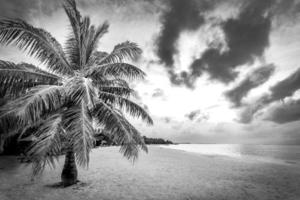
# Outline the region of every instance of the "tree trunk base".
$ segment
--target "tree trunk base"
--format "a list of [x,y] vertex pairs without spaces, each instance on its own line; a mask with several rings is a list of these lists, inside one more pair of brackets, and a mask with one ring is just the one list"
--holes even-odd
[[78,174],[76,165],[75,158],[73,151],[69,151],[68,153],[67,151],[65,158],[65,162],[63,170],[61,176],[62,185],[65,187],[67,187],[75,184],[78,182],[77,178]]

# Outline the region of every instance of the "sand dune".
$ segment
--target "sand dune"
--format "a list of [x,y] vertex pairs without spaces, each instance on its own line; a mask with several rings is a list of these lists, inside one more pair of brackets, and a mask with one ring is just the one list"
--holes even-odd
[[71,199],[78,200],[89,199],[98,200],[114,200],[118,199],[139,200],[147,199],[164,200],[170,199],[179,200],[235,200],[239,199],[244,200],[271,200],[275,199],[282,200],[300,200],[300,166],[296,164],[286,163],[274,163],[217,156],[205,156],[193,153],[189,153],[178,150],[166,149],[156,146],[150,146],[148,154],[141,153],[139,159],[134,166],[120,155],[116,147],[111,147],[95,149],[91,155],[91,161],[89,170],[79,169],[79,177],[82,182],[74,186],[67,188],[58,188],[54,187],[56,182],[60,181],[60,173],[62,166],[62,162],[60,162],[56,169],[47,169],[42,178],[33,182],[30,181],[30,168],[22,166],[13,165],[15,158],[0,157],[0,200],[36,200],[40,199],[51,200]]

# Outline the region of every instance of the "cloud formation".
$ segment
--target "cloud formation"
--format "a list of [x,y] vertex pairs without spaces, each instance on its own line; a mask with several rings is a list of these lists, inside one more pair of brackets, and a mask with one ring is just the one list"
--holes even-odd
[[[38,17],[38,15],[44,15],[49,16],[58,10],[62,10],[63,0],[48,0],[50,1],[42,0],[0,0],[0,17],[13,18],[19,18],[25,20],[29,20],[33,17]],[[159,1],[147,0],[89,0],[76,0],[78,7],[85,10],[87,9],[91,10],[99,10],[103,9],[110,10],[118,9],[118,14],[124,14],[123,19],[132,17],[136,18],[137,13],[141,15],[149,14],[153,14],[161,9],[162,2]],[[122,10],[120,8],[126,8]]]
[[[210,18],[207,18],[207,14],[221,4],[219,1],[207,1],[203,0],[198,2],[191,0],[187,1],[173,0],[169,0],[169,8],[162,16],[162,26],[160,34],[157,40],[157,54],[161,61],[165,66],[168,72],[171,83],[179,86],[183,85],[189,88],[194,88],[194,83],[203,73],[207,73],[211,79],[225,83],[225,84],[235,80],[238,75],[237,68],[243,65],[250,65],[257,59],[263,58],[265,50],[269,47],[270,43],[269,38],[272,27],[272,24],[277,27],[278,23],[273,23],[274,21],[278,22],[284,19],[284,23],[293,21],[293,17],[299,16],[300,12],[300,2],[296,0],[264,0],[238,1],[242,5],[238,16],[221,21],[218,25],[224,34],[226,45],[214,45],[216,42],[210,42],[209,47],[198,58],[193,61],[188,70],[177,73],[174,69],[174,57],[177,56],[177,41],[180,35],[184,31],[195,31],[204,24],[210,23]],[[237,5],[237,1],[229,0],[221,2],[233,6]]]
[[265,94],[255,102],[251,104],[244,107],[239,115],[239,119],[237,119],[237,122],[241,123],[248,124],[252,122],[254,117],[257,112],[266,106],[266,105],[269,101],[269,96]]
[[181,32],[186,31],[192,31],[197,29],[205,22],[203,14],[206,10],[212,9],[214,2],[213,0],[208,1],[206,0],[196,1],[198,0],[184,0],[186,1],[178,0],[168,0],[168,8],[166,12],[164,12],[161,18],[162,27],[158,38],[157,39],[157,54],[163,64],[172,69],[174,62],[173,57],[177,52],[176,43],[179,37]]
[[219,49],[214,47],[206,50],[199,59],[197,59],[192,63],[190,76],[195,77],[200,76],[203,72],[207,72],[211,79],[215,79],[225,83],[231,82],[233,80],[237,77],[237,72],[234,70],[241,65],[250,64],[254,62],[255,58],[259,58],[263,56],[265,48],[269,46],[269,36],[271,29],[271,17],[268,13],[268,11],[274,2],[273,0],[267,0],[263,1],[259,0],[254,0],[250,1],[247,1],[237,18],[229,19],[221,24],[223,30],[225,35],[225,39],[227,43],[227,51],[223,52]]
[[164,97],[164,91],[162,89],[158,88],[156,88],[153,93],[152,96],[152,97],[156,98],[157,97]]
[[271,108],[269,112],[266,115],[265,119],[277,123],[281,124],[291,122],[300,120],[300,100],[290,100],[287,102],[283,102]]
[[271,31],[272,19],[272,15],[271,13],[275,0],[266,0],[264,1],[256,0],[244,1],[239,14],[236,18],[230,18],[219,23],[219,25],[224,34],[226,45],[225,52],[223,45],[214,45],[213,41],[208,49],[203,52],[199,58],[194,60],[191,65],[188,72],[182,72],[178,74],[169,68],[170,80],[174,85],[184,85],[190,88],[194,88],[194,84],[198,77],[199,77],[205,72],[209,75],[210,79],[217,80],[226,84],[234,80],[238,75],[236,68],[243,65],[252,64],[255,60],[263,57],[265,49],[269,46],[269,36]]
[[189,119],[191,121],[197,120],[197,122],[202,122],[203,120],[207,120],[209,119],[209,115],[205,113],[201,112],[201,110],[195,110],[191,112],[186,114],[185,117]]
[[260,67],[248,74],[246,78],[240,82],[237,86],[226,92],[225,91],[225,96],[232,102],[234,107],[240,107],[241,105],[241,100],[253,89],[261,85],[267,81],[273,73],[275,68],[276,67],[272,64],[268,64],[270,65],[262,66]]
[[201,111],[200,110],[196,110],[194,111],[193,111],[185,115],[185,117],[186,117],[190,120],[192,121],[197,117],[200,115]]
[[34,0],[4,0],[0,0],[0,17],[13,18],[19,18],[24,20],[28,20],[35,15],[39,14],[39,12],[41,12],[46,15],[51,15],[56,9],[60,8],[61,4],[61,1],[57,0],[46,1]]
[[300,68],[283,80],[274,85],[270,90],[271,92],[270,101],[272,102],[278,100],[283,99],[286,97],[292,96],[299,88],[300,90]]
[[266,107],[271,103],[275,102],[279,100],[283,100],[287,97],[291,97],[296,91],[300,89],[300,68],[297,70],[289,76],[281,81],[280,81],[270,88],[270,94],[265,94],[258,99],[257,101],[252,104],[245,107],[241,114],[240,119],[239,121],[243,123],[248,123],[252,122],[254,115],[256,114],[262,109]]

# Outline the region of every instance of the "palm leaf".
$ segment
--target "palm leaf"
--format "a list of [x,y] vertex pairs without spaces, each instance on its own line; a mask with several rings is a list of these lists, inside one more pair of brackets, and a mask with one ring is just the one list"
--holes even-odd
[[72,75],[73,72],[68,63],[66,59],[63,51],[60,45],[51,35],[51,34],[42,29],[36,28],[28,24],[24,21],[19,19],[5,19],[0,21],[0,43],[7,45],[12,44],[16,45],[19,49],[27,51],[30,56],[34,56],[47,66],[51,70],[59,74],[66,75]]
[[84,63],[91,63],[90,59],[92,58],[94,52],[96,52],[100,38],[102,38],[104,34],[108,32],[109,24],[106,22],[103,23],[103,24],[96,29],[95,28],[93,25],[89,30],[88,37],[86,37],[87,42],[86,45],[86,62]]
[[[17,123],[15,123],[19,121],[19,118],[16,116],[12,114],[6,114],[5,117],[1,117],[0,120],[0,135],[5,136],[7,138],[16,135],[20,129],[24,128],[21,124]],[[3,115],[3,113],[0,113],[0,115]]]
[[81,16],[77,8],[75,0],[64,0],[64,4],[63,6],[66,13],[69,19],[70,24],[72,29],[72,33],[70,34],[68,39],[66,43],[66,48],[65,48],[68,59],[71,66],[71,68],[75,70],[80,68],[81,60]]
[[114,142],[115,142],[121,146],[120,150],[126,158],[134,160],[138,157],[138,147],[147,152],[147,148],[140,133],[115,109],[108,105],[103,102],[98,102],[95,109],[93,113],[94,117],[98,120],[99,125],[104,127],[104,130],[109,133]]
[[111,93],[102,91],[99,91],[99,98],[104,102],[119,107],[128,113],[132,116],[138,118],[140,118],[149,124],[153,124],[153,121],[146,111],[141,107],[135,103],[128,99],[123,97],[116,94]]
[[58,155],[60,155],[62,148],[62,144],[61,135],[62,133],[61,128],[62,118],[61,114],[54,114],[41,123],[38,130],[34,134],[35,139],[27,150],[26,154],[31,161],[33,161],[33,175],[36,175],[40,173],[44,170],[46,164],[55,167],[55,162]]
[[104,58],[109,55],[107,54],[109,53],[98,51],[94,51],[91,55],[89,59],[89,61],[87,65],[89,66],[93,66],[97,64],[95,63],[98,63]]
[[123,87],[130,88],[128,82],[126,80],[118,78],[113,78],[115,79],[105,79],[105,80],[101,82],[102,81],[94,81],[95,84],[100,87],[103,86],[112,87],[114,86],[119,87]]
[[78,41],[78,45],[80,42],[80,30],[81,16],[77,8],[75,0],[64,0],[64,4],[63,6],[66,13],[68,17],[73,31],[74,39]]
[[75,70],[79,70],[80,56],[79,47],[76,39],[75,39],[72,34],[67,40],[65,46],[65,50],[67,57],[72,69]]
[[68,57],[69,61],[73,67],[73,69],[80,69],[84,67],[89,63],[90,63],[90,58],[93,58],[93,54],[95,50],[96,52],[98,42],[101,37],[107,32],[108,28],[108,23],[106,22],[101,26],[99,26],[96,30],[95,26],[91,26],[90,23],[90,18],[88,17],[84,17],[81,21],[79,18],[79,21],[73,23],[79,23],[77,26],[73,27],[73,32],[69,37],[66,44],[66,50]]
[[82,77],[76,77],[71,79],[66,83],[65,87],[67,88],[66,93],[69,100],[69,101],[74,103],[75,104],[81,104],[82,100],[83,100],[87,103],[88,107],[90,107],[94,106],[94,100],[96,97],[96,93],[92,83],[90,79]]
[[114,63],[118,63],[122,62],[127,59],[131,60],[135,60],[136,59],[141,55],[142,51],[138,46],[136,43],[131,43],[133,42],[126,41],[126,42],[119,44],[115,46],[112,52],[98,62],[99,65],[103,64]]
[[92,67],[86,71],[86,75],[96,80],[97,80],[98,77],[103,77],[112,76],[116,78],[120,78],[137,79],[144,79],[145,73],[141,70],[133,65],[126,63],[113,63],[109,64],[105,64]]
[[34,123],[40,120],[41,117],[45,114],[56,110],[62,108],[65,102],[65,92],[62,86],[45,85],[41,85],[33,88],[27,93],[24,95],[8,103],[1,108],[2,114],[0,118],[8,116],[12,114],[19,118],[18,122],[25,125],[29,123]]
[[74,106],[70,108],[64,112],[64,128],[65,126],[68,133],[68,138],[72,146],[75,153],[76,159],[79,165],[84,166],[88,166],[89,160],[89,154],[94,145],[95,140],[94,135],[94,131],[90,114],[86,102],[82,101],[81,105]]
[[98,88],[101,94],[101,92],[104,92],[109,93],[117,95],[124,97],[128,97],[135,92],[132,89],[128,87],[111,86],[99,86]]
[[8,95],[11,97],[15,97],[26,92],[29,88],[34,86],[43,84],[43,85],[47,84],[51,85],[54,84],[58,84],[60,78],[57,76],[44,71],[32,65],[24,63],[20,64],[13,64],[15,63],[0,60],[0,92],[2,97]]

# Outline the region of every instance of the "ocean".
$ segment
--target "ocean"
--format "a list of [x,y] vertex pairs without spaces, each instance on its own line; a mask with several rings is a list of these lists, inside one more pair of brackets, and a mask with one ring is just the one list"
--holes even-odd
[[178,144],[176,145],[161,145],[161,147],[165,148],[181,150],[188,152],[197,153],[204,155],[213,156],[224,156],[233,157],[239,159],[245,159],[243,158],[274,162],[281,161],[292,164],[300,164],[300,145],[259,145],[225,144]]

